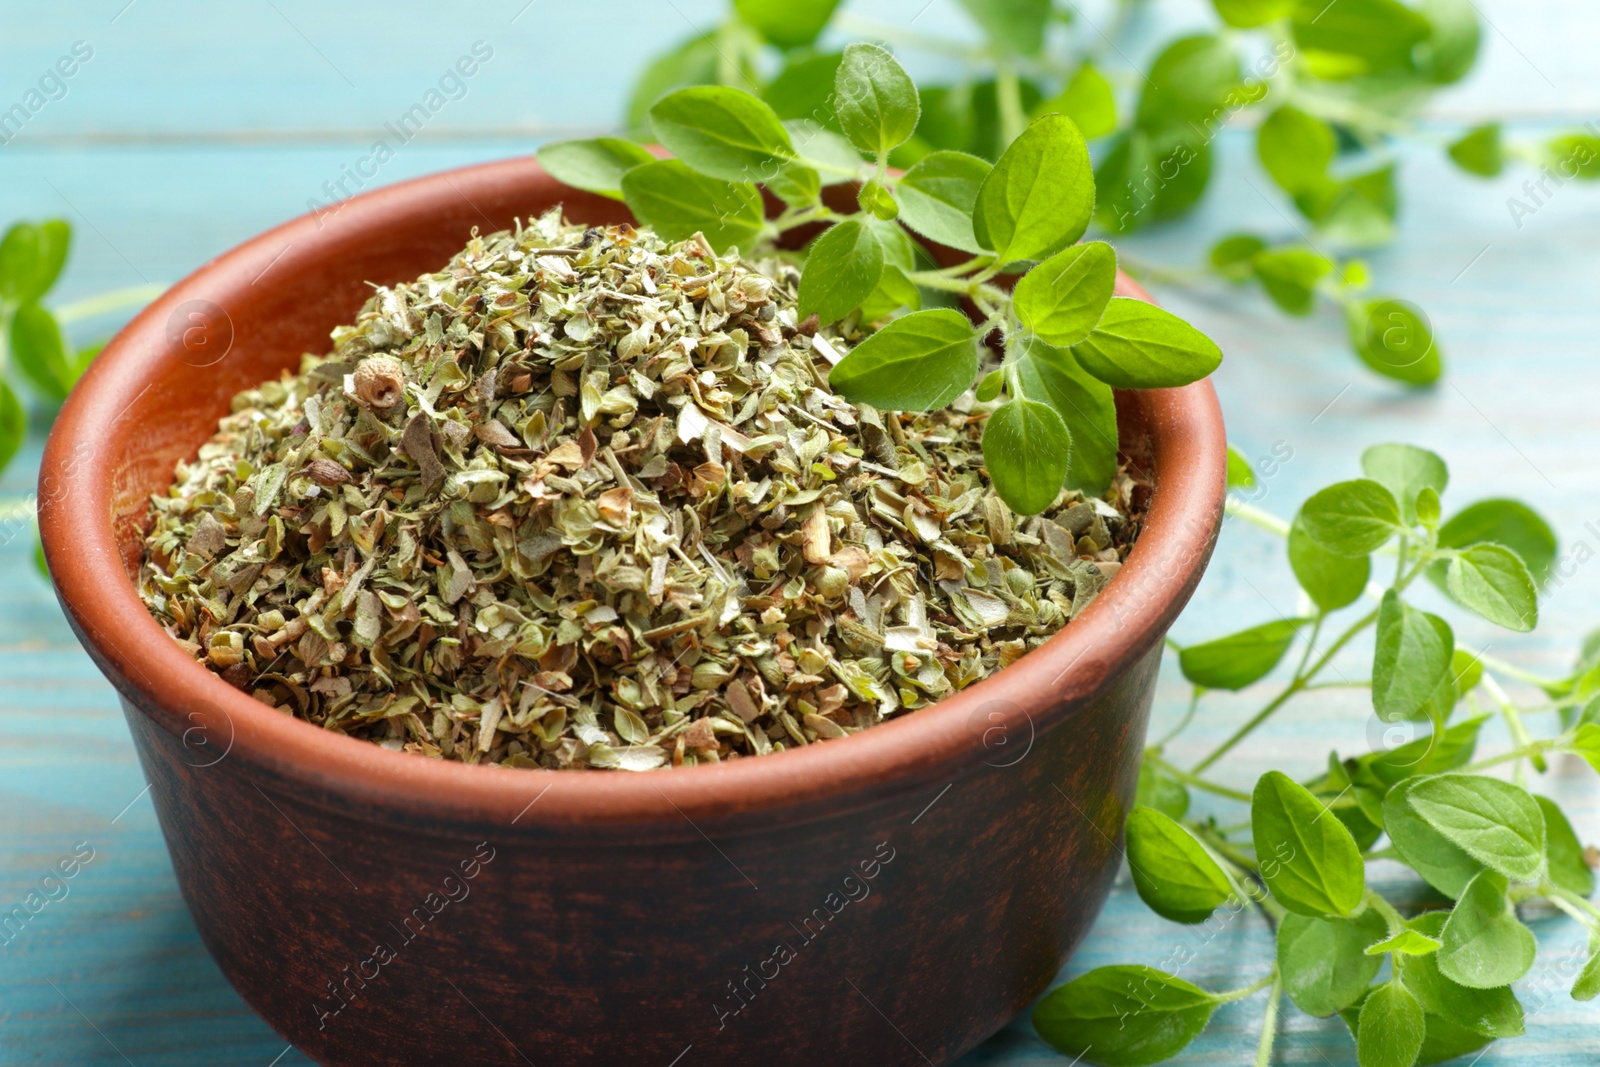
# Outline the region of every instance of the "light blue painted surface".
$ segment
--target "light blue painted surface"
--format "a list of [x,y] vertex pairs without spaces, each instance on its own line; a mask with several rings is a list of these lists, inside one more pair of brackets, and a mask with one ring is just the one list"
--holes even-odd
[[[0,109],[79,40],[95,55],[0,155],[6,217],[66,214],[79,230],[63,298],[142,281],[171,281],[259,230],[297,213],[478,39],[496,53],[373,183],[526,151],[539,140],[614,122],[630,72],[647,53],[714,20],[714,0],[637,3],[499,0],[445,16],[394,5],[253,0],[224,8],[190,2],[108,0],[44,8],[7,4],[0,41]],[[1321,483],[1353,475],[1359,446],[1395,438],[1435,447],[1451,461],[1459,494],[1524,496],[1553,519],[1565,545],[1600,547],[1600,483],[1600,380],[1598,376],[1600,189],[1564,188],[1518,230],[1504,204],[1525,175],[1487,184],[1457,175],[1432,153],[1412,152],[1404,165],[1402,240],[1372,258],[1379,285],[1420,303],[1434,319],[1452,364],[1447,384],[1429,394],[1401,394],[1356,369],[1332,318],[1290,323],[1253,298],[1156,291],[1222,342],[1229,358],[1217,377],[1233,440],[1254,457],[1286,444],[1294,456],[1264,487],[1262,505],[1285,514]],[[304,1064],[229,989],[201,947],[180,899],[114,694],[88,663],[28,560],[32,541],[0,527],[0,904],[8,908],[81,841],[95,850],[65,898],[47,906],[0,955],[0,1064],[87,1065]],[[1561,0],[1498,0],[1479,4],[1493,23],[1481,72],[1437,102],[1441,118],[1512,115],[1521,134],[1600,117],[1600,82],[1592,76],[1600,19]],[[1271,939],[1259,922],[1241,920],[1210,939],[1152,916],[1123,882],[1066,976],[1112,961],[1156,964],[1192,953],[1182,976],[1215,988],[1250,981],[1270,965]],[[1174,635],[1185,642],[1295,611],[1295,593],[1276,543],[1231,521],[1208,576]],[[1245,135],[1223,136],[1224,178],[1194,219],[1126,243],[1129,252],[1167,263],[1193,263],[1225,226],[1289,236],[1292,227],[1262,195]],[[1361,702],[1325,692],[1299,703],[1240,749],[1232,764],[1242,779],[1274,765],[1313,773],[1329,746],[1361,751],[1370,719]],[[1479,1064],[1590,1065],[1597,1057],[1600,1010],[1547,995],[1538,970],[1522,983],[1531,1036],[1490,1049]],[[1599,611],[1600,567],[1582,567],[1547,600],[1539,634],[1515,639],[1465,625],[1463,637],[1537,669],[1560,670]],[[1225,1008],[1180,1063],[1240,1064],[1254,1056],[1261,997]],[[1276,1063],[1354,1064],[1344,1028],[1291,1013]],[[1600,838],[1595,777],[1569,759],[1538,785],[1568,806],[1585,840]],[[1236,698],[1214,698],[1179,755],[1181,763],[1218,742],[1271,691],[1263,685]],[[1062,1063],[1019,1022],[964,1061],[964,1067]],[[40,440],[0,479],[0,500],[13,501],[31,490]],[[1176,718],[1185,693],[1170,664],[1157,696],[1156,730]],[[854,4],[854,10],[887,23],[911,21],[923,0]],[[1536,919],[1552,960],[1581,940],[1565,919]],[[962,33],[960,15],[936,0],[917,29]],[[1195,5],[1174,0],[1154,10],[1171,28],[1195,22]]]

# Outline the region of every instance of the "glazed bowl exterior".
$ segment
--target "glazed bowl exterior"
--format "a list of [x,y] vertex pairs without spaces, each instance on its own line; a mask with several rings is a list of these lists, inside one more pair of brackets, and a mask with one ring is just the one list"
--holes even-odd
[[1022,661],[938,704],[849,738],[757,759],[642,774],[509,770],[429,760],[334,734],[261,705],[191,659],[148,615],[134,586],[149,498],[213,431],[233,395],[328,347],[329,329],[352,318],[372,290],[438,268],[478,229],[487,233],[564,202],[570,218],[599,224],[628,220],[622,204],[561,187],[528,158],[453,171],[379,190],[277,228],[208,263],[139,315],[105,350],[65,405],[48,444],[39,487],[43,541],[60,600],[87,651],[119,692],[182,892],[204,942],[235,989],[285,1038],[323,1065],[510,1064],[944,1064],[993,1034],[1045,989],[1094,919],[1117,869],[1164,634],[1194,589],[1213,547],[1224,491],[1224,430],[1211,385],[1118,395],[1124,451],[1154,485],[1146,525],[1122,571],[1083,615]]

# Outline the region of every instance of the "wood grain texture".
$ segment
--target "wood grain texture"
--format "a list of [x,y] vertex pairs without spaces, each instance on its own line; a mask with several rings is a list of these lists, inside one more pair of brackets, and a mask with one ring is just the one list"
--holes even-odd
[[[79,230],[63,298],[124,284],[174,280],[217,253],[290,216],[369,149],[376,132],[479,36],[506,46],[427,133],[397,153],[373,183],[516,153],[554,126],[607,124],[620,112],[623,85],[610,71],[689,31],[668,3],[537,4],[498,37],[525,0],[498,0],[473,17],[411,15],[371,1],[333,6],[273,0],[358,86],[352,90],[265,1],[233,7],[140,0],[112,23],[125,0],[9,11],[0,45],[0,106],[10,106],[74,40],[92,41],[97,56],[14,142],[0,147],[0,182],[9,215],[66,214]],[[1265,484],[1260,505],[1286,515],[1318,485],[1354,474],[1358,446],[1391,439],[1435,447],[1452,463],[1455,504],[1490,495],[1522,495],[1552,519],[1567,550],[1600,550],[1599,379],[1595,376],[1600,189],[1565,186],[1518,229],[1505,206],[1527,172],[1486,183],[1455,174],[1434,152],[1411,150],[1403,164],[1401,241],[1371,258],[1379,287],[1421,303],[1435,321],[1451,365],[1438,390],[1409,395],[1370,379],[1344,350],[1341,325],[1327,317],[1289,323],[1257,298],[1156,289],[1156,296],[1218,337],[1229,357],[1217,377],[1233,440],[1253,457],[1287,444],[1294,456]],[[0,523],[0,868],[0,907],[9,908],[82,841],[95,850],[62,899],[45,906],[0,953],[0,1065],[305,1064],[223,982],[185,911],[115,696],[86,659],[29,562],[31,535]],[[1591,76],[1600,18],[1563,0],[1479,0],[1489,20],[1483,69],[1437,105],[1449,117],[1521,115],[1512,132],[1523,137],[1600,117],[1600,83]],[[1270,964],[1271,937],[1260,923],[1240,921],[1208,939],[1151,915],[1123,881],[1063,978],[1112,961],[1177,966],[1184,977],[1217,988],[1256,979]],[[1211,570],[1174,636],[1187,642],[1295,611],[1295,590],[1273,539],[1229,521]],[[1123,243],[1130,255],[1192,263],[1221,231],[1248,226],[1284,238],[1295,230],[1266,197],[1245,133],[1222,137],[1221,180],[1194,219]],[[1371,720],[1362,702],[1328,691],[1295,705],[1223,766],[1243,778],[1275,765],[1312,773],[1329,748],[1364,749]],[[1522,982],[1530,1036],[1490,1048],[1478,1067],[1592,1064],[1600,1006],[1573,1004],[1538,971]],[[1463,626],[1463,637],[1536,669],[1563,669],[1600,604],[1600,566],[1582,565],[1547,599],[1539,633],[1517,638]],[[1253,1056],[1263,998],[1227,1006],[1180,1063],[1239,1065]],[[1293,1015],[1276,1062],[1352,1066],[1354,1049],[1342,1026]],[[1563,759],[1535,787],[1561,800],[1586,840],[1600,839],[1600,804],[1592,771]],[[1062,1066],[1022,1020],[962,1061],[962,1067]],[[1266,684],[1233,698],[1215,698],[1179,753],[1181,763],[1222,739],[1272,691]],[[1185,690],[1170,660],[1158,685],[1155,732],[1180,714]],[[31,491],[39,440],[0,479],[0,501],[15,501]],[[1536,918],[1547,960],[1582,942],[1571,922]],[[922,3],[854,4],[871,17],[907,22]],[[1195,3],[1162,0],[1150,16],[1180,20],[1198,21]],[[939,0],[917,28],[958,28],[959,16]],[[672,0],[691,19],[708,22],[715,3]],[[580,46],[586,28],[605,34],[605,63]],[[1208,809],[1234,821],[1240,809],[1224,802]],[[1365,669],[1354,656],[1339,665],[1354,679]]]

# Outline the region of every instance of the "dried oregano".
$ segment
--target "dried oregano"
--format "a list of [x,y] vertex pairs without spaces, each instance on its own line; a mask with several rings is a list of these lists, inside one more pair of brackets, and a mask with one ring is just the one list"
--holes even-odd
[[937,413],[895,415],[851,404],[827,390],[827,371],[850,349],[850,335],[796,320],[796,271],[777,258],[757,264],[717,256],[702,238],[670,244],[646,229],[569,227],[554,210],[526,227],[474,239],[441,272],[376,292],[326,356],[305,356],[301,373],[243,392],[195,461],[179,463],[172,490],[155,498],[141,592],[166,629],[230,682],[264,702],[327,728],[429,756],[520,766],[644,769],[759,754],[842,736],[943,697],[1008,664],[1055,632],[1105,584],[1129,546],[1137,486],[1123,474],[1103,501],[1067,491],[1042,515],[1020,519],[986,485],[978,439],[990,405],[966,398]]

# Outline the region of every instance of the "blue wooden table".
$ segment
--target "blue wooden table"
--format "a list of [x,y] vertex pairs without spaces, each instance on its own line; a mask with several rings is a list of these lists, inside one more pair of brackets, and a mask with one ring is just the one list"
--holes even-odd
[[[88,0],[59,6],[8,4],[0,34],[0,111],[75,47],[93,54],[0,152],[0,217],[67,216],[79,235],[61,297],[178,278],[243,238],[321,203],[393,122],[480,41],[493,51],[420,134],[361,183],[368,187],[458,165],[527,152],[543,140],[615,125],[631,73],[649,53],[715,21],[715,0],[492,1],[448,13],[375,1],[248,0],[225,7],[188,0]],[[1353,474],[1360,445],[1389,439],[1433,447],[1451,462],[1458,493],[1525,496],[1552,519],[1567,549],[1600,549],[1600,304],[1600,189],[1566,185],[1517,226],[1506,204],[1528,172],[1487,183],[1458,175],[1433,151],[1413,149],[1403,163],[1401,240],[1372,259],[1381,287],[1418,302],[1431,314],[1451,362],[1448,380],[1430,393],[1401,393],[1357,369],[1333,318],[1289,323],[1254,297],[1156,291],[1221,341],[1229,357],[1217,377],[1233,440],[1249,455],[1290,455],[1259,491],[1261,505],[1287,515],[1317,486]],[[233,994],[200,945],[179,896],[115,696],[79,648],[30,559],[33,535],[24,522],[0,523],[0,912],[26,896],[61,858],[93,855],[69,887],[0,948],[0,1064],[112,1065],[307,1064]],[[1441,129],[1480,116],[1506,116],[1514,133],[1533,134],[1600,118],[1600,18],[1566,0],[1477,0],[1490,23],[1481,70],[1433,105]],[[1207,935],[1163,921],[1144,909],[1124,879],[1065,977],[1104,963],[1185,960],[1182,976],[1213,987],[1243,983],[1269,968],[1272,938],[1257,920],[1241,919]],[[1277,542],[1230,520],[1213,566],[1174,635],[1185,642],[1293,612],[1296,596]],[[1125,243],[1142,258],[1194,263],[1224,226],[1292,237],[1252,160],[1248,133],[1228,131],[1219,140],[1224,177],[1195,218]],[[1272,765],[1314,774],[1329,748],[1364,751],[1371,718],[1365,700],[1326,691],[1300,702],[1235,752],[1229,769],[1251,777]],[[1539,969],[1522,982],[1530,1037],[1492,1047],[1479,1064],[1592,1065],[1600,1056],[1600,1005],[1576,1005]],[[1600,566],[1581,566],[1547,598],[1538,634],[1497,640],[1496,653],[1551,673],[1566,667],[1583,632],[1600,619]],[[1250,1063],[1264,1006],[1261,996],[1226,1007],[1181,1063]],[[1353,1047],[1342,1025],[1292,1014],[1275,1062],[1353,1065]],[[1568,758],[1536,785],[1565,804],[1584,840],[1600,840],[1600,792],[1589,769]],[[948,0],[855,3],[852,9],[880,21],[960,34],[963,22]],[[1061,1063],[1020,1021],[962,1062],[969,1067]],[[1209,706],[1185,744],[1196,755],[1225,737],[1260,701],[1265,685]],[[20,504],[30,491],[43,434],[38,426],[28,450],[0,480],[0,506]],[[1147,11],[1165,36],[1200,20],[1197,3],[1159,1]],[[1170,663],[1158,693],[1155,730],[1175,720],[1187,694]],[[1582,940],[1570,921],[1533,917],[1551,959]],[[1482,644],[1494,635],[1466,626],[1463,639]]]

